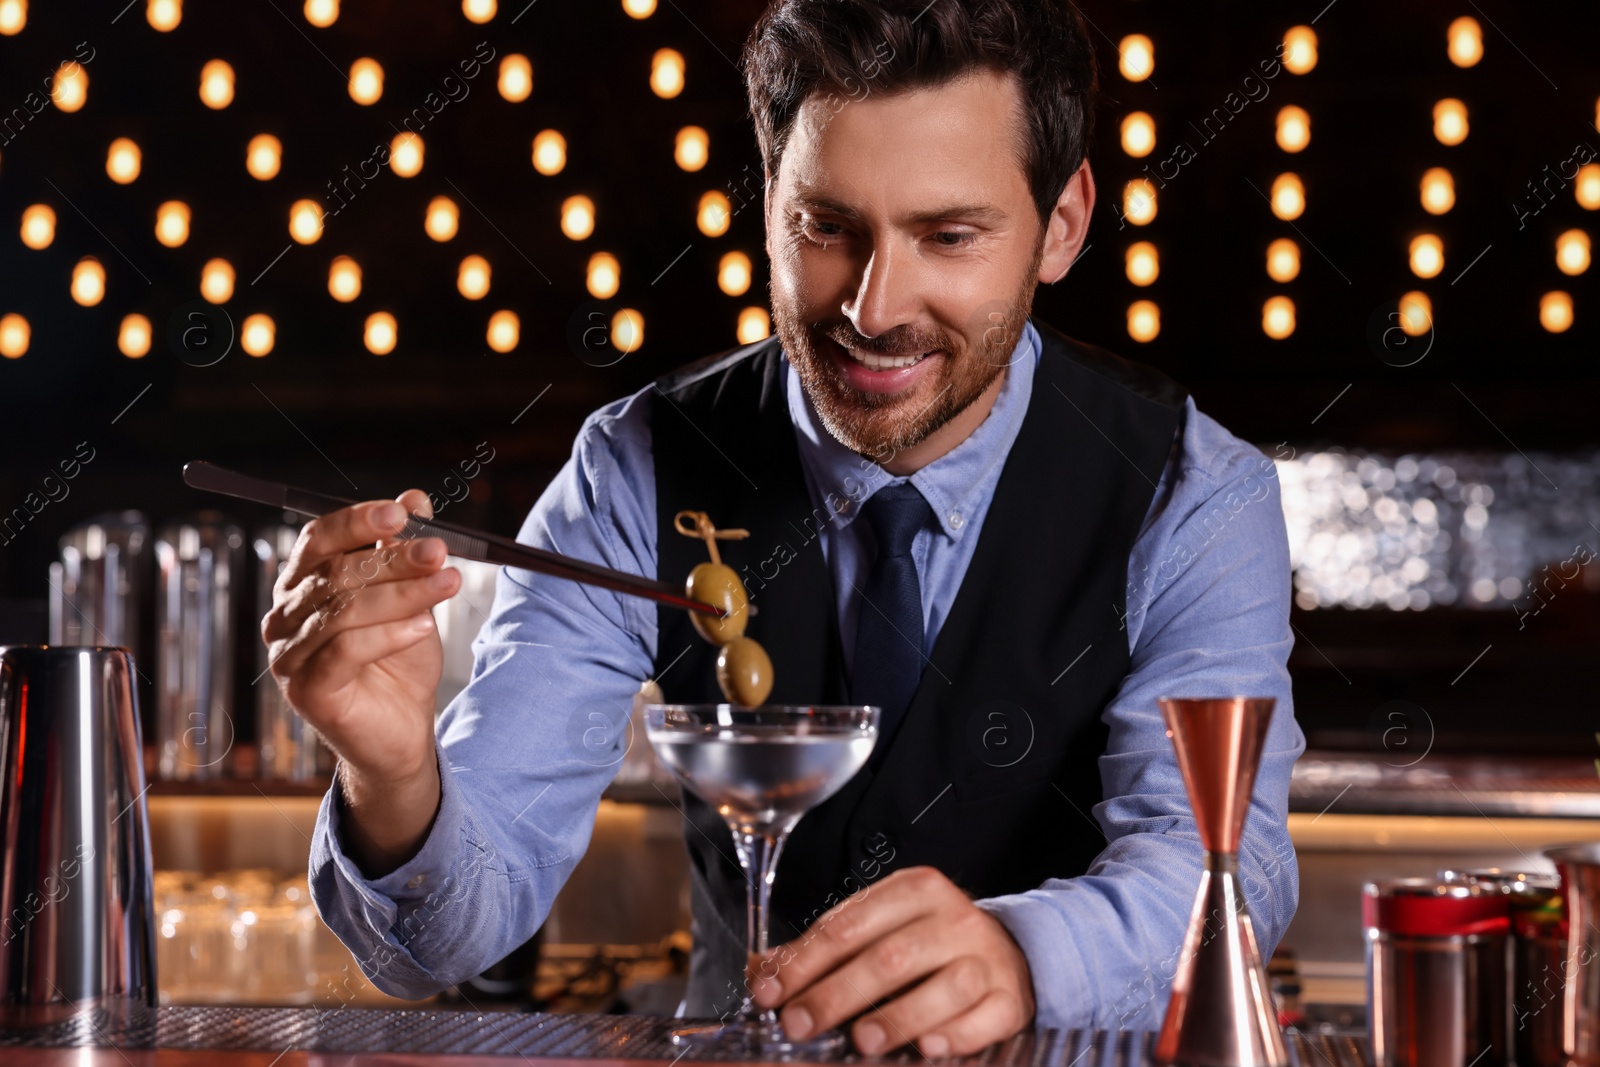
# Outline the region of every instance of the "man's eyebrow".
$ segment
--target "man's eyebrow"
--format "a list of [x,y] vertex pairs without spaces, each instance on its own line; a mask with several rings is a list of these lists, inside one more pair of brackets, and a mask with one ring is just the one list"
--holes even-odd
[[802,187],[795,192],[794,200],[802,205],[823,210],[849,218],[857,218],[857,212],[848,205],[820,193]]
[[[1002,210],[990,204],[950,204],[931,209],[917,211],[905,216],[905,221],[914,224],[919,224],[944,220],[965,219],[981,223],[996,224],[1007,221],[1008,215]],[[857,218],[859,213],[855,209],[844,203],[817,192],[802,189],[793,196],[795,201],[805,206],[822,210],[851,219]]]
[[930,210],[914,212],[907,216],[907,221],[915,223],[933,222],[949,219],[963,219],[992,224],[996,224],[1006,221],[1009,216],[1000,208],[987,204],[953,204]]

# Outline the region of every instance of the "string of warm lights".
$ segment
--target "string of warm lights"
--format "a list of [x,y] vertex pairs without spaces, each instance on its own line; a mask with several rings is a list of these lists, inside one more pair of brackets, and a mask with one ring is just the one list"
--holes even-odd
[[[87,98],[88,74],[78,62],[69,61],[62,64],[51,77],[50,94],[53,105],[67,113],[81,109]],[[57,215],[48,204],[32,204],[25,208],[21,216],[20,236],[25,248],[44,250],[54,242]],[[31,325],[21,313],[9,312],[0,316],[0,355],[13,360],[25,354],[31,342]],[[104,272],[97,260],[87,257],[75,266],[72,278],[72,296],[81,304],[94,305],[104,294]],[[108,171],[113,180],[123,184],[137,175],[139,160],[136,147],[122,139],[114,143],[108,156]],[[0,35],[13,36],[25,29],[27,19],[27,0],[0,0]],[[132,175],[124,177],[131,163]]]
[[[1422,283],[1442,276],[1449,250],[1436,222],[1454,211],[1459,190],[1448,156],[1470,136],[1468,104],[1449,96],[1432,105],[1432,132],[1446,159],[1421,171],[1418,188],[1423,223],[1405,237],[1408,269]],[[1135,341],[1149,342],[1161,332],[1161,311],[1152,288],[1161,276],[1160,237],[1131,239],[1123,252],[1126,280],[1142,294],[1127,306],[1126,332]],[[1124,223],[1150,234],[1164,186],[1147,166],[1122,189],[1120,216]],[[233,108],[240,78],[252,72],[213,57],[200,66],[196,88],[202,106],[217,111]],[[373,161],[403,179],[417,178],[427,166],[424,134],[408,128],[380,147]],[[88,56],[60,63],[49,79],[50,102],[65,114],[82,110],[91,88]],[[648,89],[663,101],[681,98],[688,74],[685,56],[664,46],[649,55]],[[495,60],[496,92],[512,104],[530,100],[536,85],[536,69],[529,55],[506,54]],[[300,246],[318,244],[334,206],[310,196],[291,200],[286,221],[291,239]],[[612,300],[623,292],[623,262],[616,251],[595,250],[586,258],[585,289],[596,300]],[[160,245],[174,250],[188,245],[194,220],[191,204],[169,198],[154,207],[153,232]],[[114,185],[139,189],[145,150],[132,137],[118,136],[106,147],[105,174]],[[1161,145],[1155,116],[1133,107],[1119,119],[1121,149],[1132,160],[1147,159]],[[595,238],[599,207],[593,196],[575,191],[559,200],[559,230],[574,243]],[[1478,19],[1462,15],[1446,28],[1447,56],[1463,72],[1484,59],[1484,37]],[[1278,150],[1295,157],[1311,145],[1312,121],[1307,109],[1291,102],[1275,111],[1274,137]],[[332,300],[350,305],[371,297],[356,258],[338,253],[327,266],[327,290]],[[1307,210],[1307,189],[1298,172],[1285,168],[1272,179],[1268,196],[1274,218],[1293,223]],[[70,296],[82,308],[102,306],[108,287],[107,265],[87,254],[71,268]],[[722,249],[715,258],[717,287],[729,298],[746,298],[754,284],[754,263],[746,251]],[[257,133],[245,146],[245,171],[259,182],[274,182],[282,172],[285,144],[273,134]],[[707,189],[694,204],[696,229],[708,239],[726,238],[735,212],[734,201],[720,189]],[[1591,235],[1574,225],[1555,236],[1557,281],[1586,273],[1592,259]],[[1154,42],[1145,34],[1130,34],[1118,41],[1118,71],[1128,83],[1149,82],[1155,67]],[[454,198],[439,193],[426,198],[422,229],[432,242],[450,243],[461,233],[461,209]],[[542,129],[532,139],[530,162],[536,174],[553,178],[567,172],[569,144],[560,129]],[[685,173],[701,173],[710,164],[710,134],[699,125],[683,125],[672,139],[673,162]],[[1266,274],[1278,286],[1290,286],[1301,274],[1301,249],[1293,235],[1274,235],[1266,246]],[[361,56],[349,65],[349,94],[360,106],[372,106],[384,98],[385,68],[375,57]],[[1318,63],[1318,37],[1310,26],[1286,30],[1280,53],[1283,69],[1300,76],[1312,71]],[[57,208],[36,202],[23,208],[19,234],[26,249],[51,248],[57,237]],[[462,249],[456,287],[467,301],[483,301],[489,296],[494,271],[486,255]],[[1296,332],[1297,304],[1288,291],[1271,294],[1262,306],[1262,330],[1271,339],[1286,339]],[[235,266],[223,258],[209,258],[200,272],[199,293],[209,302],[222,305],[235,297]],[[1573,294],[1552,284],[1539,298],[1539,323],[1550,334],[1569,330],[1574,320]],[[381,356],[397,349],[399,325],[393,312],[375,311],[364,316],[362,338],[367,350]],[[1399,326],[1414,337],[1434,327],[1430,295],[1420,287],[1399,297]],[[272,352],[277,328],[271,316],[253,311],[240,325],[240,347],[255,357]],[[149,316],[133,313],[121,317],[117,348],[130,359],[149,353],[153,334]],[[495,352],[512,352],[520,343],[520,317],[504,308],[487,312],[486,342]],[[1600,162],[1586,162],[1576,172],[1562,171],[1583,211],[1600,211]],[[13,311],[0,318],[0,355],[15,359],[28,351],[32,328],[25,316]],[[612,315],[611,340],[625,353],[643,344],[644,313],[626,306]],[[744,306],[737,315],[738,342],[749,343],[771,335],[771,316],[763,306]],[[156,32],[171,32],[184,18],[183,0],[145,0],[145,19]],[[28,22],[27,0],[0,0],[0,36],[22,33]],[[304,0],[303,15],[310,27],[326,28],[340,19],[340,0]],[[473,23],[491,22],[499,11],[494,0],[462,0],[462,14]],[[619,0],[628,17],[643,21],[656,13],[656,0]],[[655,273],[654,267],[629,274],[633,280]]]
[[[1582,208],[1592,211],[1600,209],[1600,163],[1591,162],[1583,165],[1575,177],[1575,197]],[[1595,122],[1600,124],[1600,100],[1597,100]]]
[[[1279,52],[1282,69],[1296,76],[1306,75],[1316,67],[1319,57],[1319,42],[1315,32],[1309,25],[1296,25],[1285,31]],[[1310,145],[1312,134],[1311,115],[1302,106],[1291,104],[1279,108],[1274,121],[1274,140],[1279,149],[1288,155],[1298,155]],[[1280,221],[1292,222],[1303,215],[1307,206],[1306,188],[1298,173],[1284,170],[1273,178],[1268,194],[1270,211]],[[1286,286],[1300,275],[1301,255],[1298,243],[1287,235],[1274,238],[1267,246],[1265,267],[1268,278]],[[1297,307],[1292,297],[1284,293],[1270,295],[1262,307],[1262,331],[1270,339],[1281,340],[1291,337],[1297,326]]]
[[[1462,68],[1473,67],[1483,58],[1482,28],[1474,18],[1463,16],[1452,21],[1446,31],[1446,50],[1451,63]],[[1452,172],[1442,165],[1424,170],[1419,187],[1420,204],[1426,214],[1437,217],[1447,215],[1456,204],[1456,189]],[[1420,279],[1428,280],[1437,277],[1444,268],[1445,250],[1442,238],[1431,230],[1413,234],[1408,245],[1408,262],[1411,272]],[[1433,130],[1435,139],[1443,146],[1454,147],[1464,142],[1469,131],[1468,112],[1463,101],[1453,97],[1439,100],[1433,108]],[[1412,290],[1403,294],[1398,303],[1398,325],[1407,336],[1423,336],[1434,327],[1432,300],[1424,290]]]
[[[1591,257],[1591,241],[1586,231],[1580,228],[1570,228],[1559,235],[1556,242],[1556,264],[1561,273],[1571,276],[1582,274],[1589,268]],[[1575,313],[1571,295],[1563,290],[1553,290],[1544,294],[1540,302],[1539,314],[1541,325],[1550,332],[1563,332],[1572,325]],[[1600,163],[1585,162],[1573,176],[1575,200],[1582,209],[1591,211],[1600,210]],[[1597,100],[1594,120],[1600,123],[1600,100]]]
[[[1575,277],[1587,271],[1591,261],[1591,239],[1586,231],[1577,227],[1568,229],[1557,236],[1555,259],[1557,269],[1564,275]],[[1570,328],[1574,320],[1575,310],[1571,294],[1562,288],[1546,292],[1541,298],[1539,312],[1540,323],[1548,332],[1559,333]],[[1581,167],[1576,176],[1575,196],[1580,206],[1588,210],[1600,209],[1600,167],[1591,162]],[[1600,121],[1600,100],[1596,100],[1596,118]]]
[[[369,159],[401,178],[416,177],[425,168],[426,144],[420,132],[407,128]],[[200,69],[198,95],[205,107],[223,111],[234,103],[238,73],[230,62],[211,58]],[[91,83],[83,62],[67,61],[52,74],[49,86],[53,106],[67,114],[83,108]],[[529,100],[535,87],[535,67],[527,55],[507,54],[498,61],[496,84],[500,96],[513,104]],[[684,92],[687,70],[683,54],[672,48],[660,48],[650,58],[649,87],[656,96],[670,100]],[[303,196],[289,204],[287,226],[293,242],[312,246],[322,238],[330,210],[317,200]],[[376,58],[362,55],[349,65],[348,93],[357,104],[370,107],[384,98],[385,70]],[[244,153],[247,173],[263,183],[278,178],[285,146],[278,137],[263,132],[251,138]],[[189,240],[192,215],[189,204],[169,199],[155,209],[155,237],[166,248],[179,248]],[[105,298],[106,270],[97,257],[84,255],[73,268],[70,293],[79,306],[94,307]],[[105,168],[114,184],[135,184],[144,166],[141,146],[129,137],[117,137],[108,147]],[[531,161],[535,172],[548,178],[563,173],[567,163],[567,140],[559,130],[543,129],[533,139]],[[560,205],[560,231],[572,241],[587,241],[596,229],[596,205],[588,195],[567,196]],[[362,267],[351,255],[339,254],[329,263],[327,289],[339,303],[355,303],[363,294]],[[702,171],[710,157],[710,136],[704,128],[687,124],[674,137],[674,162],[687,173]],[[595,252],[587,261],[586,288],[597,300],[615,297],[621,288],[621,263],[612,252]],[[434,242],[451,242],[460,230],[460,207],[448,196],[434,195],[424,210],[424,231]],[[700,196],[696,215],[697,228],[709,238],[723,237],[729,230],[734,208],[726,194],[713,189]],[[52,205],[28,205],[21,216],[21,240],[28,249],[43,250],[55,241],[57,216]],[[211,258],[202,267],[199,288],[204,300],[219,305],[233,299],[236,273],[227,259]],[[251,356],[262,357],[273,351],[277,326],[270,315],[258,312],[247,314],[239,328],[239,346]],[[754,268],[745,252],[729,251],[718,260],[717,283],[725,294],[739,298],[751,289]],[[489,294],[492,270],[485,256],[473,253],[460,259],[456,286],[463,297],[477,302]],[[398,343],[398,324],[392,312],[380,311],[367,315],[362,329],[364,346],[376,356],[391,353]],[[140,359],[150,351],[153,330],[147,315],[128,314],[118,329],[118,348],[127,358]],[[520,316],[503,308],[490,314],[485,338],[492,351],[510,353],[520,343]],[[644,338],[644,315],[635,308],[622,308],[611,317],[611,340],[623,353],[637,350]],[[31,325],[15,311],[0,318],[0,355],[17,359],[29,349]],[[183,20],[183,0],[145,0],[146,21],[158,32],[170,32]],[[741,344],[770,335],[770,316],[764,307],[742,308],[735,331]],[[340,0],[304,0],[303,15],[310,27],[327,28],[340,19]],[[0,0],[0,35],[18,34],[27,26],[27,0]],[[496,18],[496,0],[462,0],[462,15],[478,25]],[[625,13],[636,21],[655,14],[656,0],[620,0]]]
[[[1117,46],[1119,54],[1118,70],[1124,79],[1135,83],[1147,81],[1153,72],[1155,62],[1153,41],[1143,33],[1123,36]],[[1157,210],[1156,188],[1150,180],[1141,177],[1129,180],[1123,189],[1121,216],[1128,223],[1142,227],[1147,225],[1155,218]],[[1157,140],[1155,121],[1148,112],[1137,110],[1126,115],[1119,126],[1122,150],[1131,158],[1144,158],[1154,150]],[[1130,283],[1140,287],[1151,286],[1159,276],[1159,256],[1155,243],[1139,239],[1125,250],[1125,273]],[[1142,342],[1153,340],[1160,331],[1160,312],[1155,300],[1139,299],[1131,303],[1127,312],[1127,329],[1131,338]]]
[[[649,84],[653,93],[663,99],[674,99],[682,93],[686,79],[686,62],[681,52],[663,47],[652,54]],[[620,291],[622,270],[619,260],[611,252],[597,251],[590,256],[586,270],[586,287],[591,296],[605,301]],[[709,190],[699,198],[696,215],[697,228],[707,237],[718,238],[728,233],[733,215],[733,203],[720,190]],[[596,231],[596,206],[590,197],[579,194],[567,197],[561,204],[560,223],[563,234],[573,241],[585,241]],[[702,171],[709,159],[710,139],[705,128],[684,125],[674,138],[674,162],[687,173]],[[728,296],[744,296],[752,284],[753,267],[747,254],[733,250],[721,257],[718,267],[718,286]],[[546,177],[560,173],[566,163],[566,141],[558,130],[543,130],[535,137],[532,152],[534,168]],[[637,349],[644,339],[644,317],[637,309],[623,308],[612,315],[610,340],[624,354]],[[739,314],[736,335],[741,344],[753,343],[770,335],[770,315],[764,307],[745,307]],[[655,12],[654,0],[624,0],[624,10],[632,17],[643,20]]]

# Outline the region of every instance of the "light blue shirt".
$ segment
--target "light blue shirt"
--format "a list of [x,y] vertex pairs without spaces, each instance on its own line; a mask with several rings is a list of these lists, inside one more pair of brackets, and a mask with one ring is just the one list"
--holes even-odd
[[[1156,701],[1157,696],[1272,696],[1277,703],[1241,845],[1240,878],[1264,958],[1275,947],[1296,910],[1297,868],[1286,826],[1290,771],[1305,742],[1293,715],[1288,671],[1290,566],[1275,465],[1258,450],[1229,433],[1187,401],[1184,425],[1129,558],[1126,630],[1131,657],[1129,674],[1102,716],[1110,731],[1100,763],[1104,801],[1078,814],[1109,842],[1086,874],[977,903],[1004,923],[1029,960],[1040,1026],[1155,1028],[1162,1018],[1204,857],[1183,783]],[[337,787],[321,804],[310,860],[312,895],[324,919],[350,948],[373,985],[398,996],[422,997],[478,973],[533,935],[588,845],[599,800],[619,761],[597,759],[581,740],[593,709],[623,707],[654,668],[657,634],[655,605],[646,600],[502,567],[488,618],[474,641],[472,678],[437,720],[441,807],[418,855],[388,876],[367,880],[340,847]],[[648,388],[600,409],[585,421],[567,462],[525,520],[517,540],[655,578],[655,496]],[[971,558],[1000,472],[1029,404],[1041,340],[1029,322],[990,414],[966,440],[910,477],[939,520],[918,534],[912,548],[924,599],[926,653],[931,650]],[[835,587],[843,650],[853,649],[856,606],[869,562],[854,516],[861,500],[897,479],[828,435],[786,361],[782,364],[791,415],[812,503],[855,497],[820,536]],[[674,689],[670,665],[659,680],[669,700]],[[1063,404],[1060,418],[1090,417]]]

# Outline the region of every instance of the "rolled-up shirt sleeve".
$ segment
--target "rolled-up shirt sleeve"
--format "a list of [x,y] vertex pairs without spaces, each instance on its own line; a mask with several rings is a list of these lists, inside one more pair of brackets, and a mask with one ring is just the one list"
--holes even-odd
[[1196,411],[1190,400],[1182,445],[1160,486],[1130,561],[1126,622],[1131,653],[1130,672],[1103,716],[1110,733],[1100,764],[1104,799],[1091,813],[1108,844],[1083,876],[1048,881],[1036,890],[978,901],[1005,925],[1027,957],[1033,977],[1038,1026],[1151,1029],[1161,1025],[1205,857],[1181,775],[1156,699],[1164,696],[1272,696],[1276,703],[1241,841],[1238,876],[1263,958],[1273,952],[1294,914],[1298,896],[1297,866],[1286,826],[1291,768],[1306,744],[1294,717],[1287,659],[1292,643],[1288,544],[1273,461]]
[[[535,934],[589,842],[601,794],[614,775],[629,744],[645,744],[628,729],[633,695],[652,670],[656,638],[654,604],[626,595],[512,568],[500,568],[491,605],[472,605],[483,622],[474,640],[471,678],[436,720],[436,751],[441,781],[440,807],[418,853],[395,871],[369,880],[342,847],[343,802],[337,783],[324,798],[313,835],[309,872],[313,900],[325,922],[351,950],[365,977],[385,993],[408,998],[427,996],[482,972]],[[655,577],[654,493],[647,397],[636,393],[589,416],[577,438],[572,455],[529,513],[516,540],[632,573]]]

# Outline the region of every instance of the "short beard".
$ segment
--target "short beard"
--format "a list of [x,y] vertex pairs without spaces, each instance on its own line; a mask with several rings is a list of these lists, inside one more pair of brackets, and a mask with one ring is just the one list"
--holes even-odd
[[[1030,266],[1013,299],[989,301],[978,308],[967,328],[971,336],[953,337],[942,331],[919,333],[897,329],[870,341],[861,337],[847,322],[802,324],[789,306],[771,289],[774,329],[802,386],[828,432],[852,451],[883,464],[896,453],[915,447],[976,401],[1010,365],[1032,307],[1044,239],[1041,231]],[[898,410],[909,404],[903,396],[862,392],[851,388],[814,342],[817,334],[840,344],[871,353],[944,350],[947,354],[934,398],[912,411]]]

